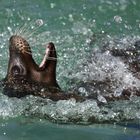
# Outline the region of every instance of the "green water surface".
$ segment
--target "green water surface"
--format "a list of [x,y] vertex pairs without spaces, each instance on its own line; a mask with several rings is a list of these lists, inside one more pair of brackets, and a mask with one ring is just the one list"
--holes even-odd
[[[51,40],[55,43],[58,54],[57,79],[63,89],[67,90],[69,87],[69,76],[76,71],[77,65],[87,57],[91,49],[98,46],[101,41],[101,38],[105,35],[122,37],[123,36],[139,35],[140,27],[140,0],[1,0],[0,3],[0,78],[4,78],[6,74],[8,62],[8,39],[16,29],[22,27],[26,23],[32,25],[37,19],[43,21],[43,26],[38,29],[29,39],[33,50],[34,57],[37,63],[40,63],[44,54],[45,47],[44,49],[43,45]],[[10,118],[10,115],[8,119],[1,118],[0,125],[0,140],[71,140],[140,140],[140,123],[138,121],[128,126],[126,122],[122,125],[110,124],[94,124],[86,126],[73,124],[69,125],[51,123],[46,120],[42,120],[34,118]],[[26,32],[32,33],[34,31],[26,25]],[[95,39],[96,43],[90,44],[91,38]]]

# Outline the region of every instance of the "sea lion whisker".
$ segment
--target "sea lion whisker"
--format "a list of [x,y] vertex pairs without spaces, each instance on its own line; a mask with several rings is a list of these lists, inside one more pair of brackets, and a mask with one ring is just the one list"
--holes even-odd
[[[33,35],[41,26],[37,26],[34,20],[30,21],[30,22],[27,27],[26,29],[28,32],[25,32],[27,33],[23,35],[26,36],[27,39],[29,39],[29,37]],[[27,29],[28,29],[29,30],[27,30]],[[31,32],[31,31],[32,31],[33,32]],[[30,32],[29,32],[29,31],[30,31]]]
[[17,27],[14,33],[14,35],[18,35],[19,29],[19,27]]
[[23,49],[27,47],[23,47],[18,50],[21,51],[23,54],[26,53],[30,55],[32,55],[31,51],[29,50],[27,50]]
[[22,36],[27,39],[28,37],[28,33],[29,35],[31,31],[30,30],[28,26],[27,29],[26,27],[22,33]]
[[23,50],[28,47],[24,46],[22,47],[20,47],[19,50]]
[[27,34],[31,33],[30,32],[30,28],[32,28],[33,22],[33,20],[28,23],[26,21],[22,27],[21,33],[23,34],[19,34],[26,38]]
[[15,35],[22,35],[23,36],[22,32],[23,34],[23,30],[27,29],[25,28],[28,27],[26,21],[22,26],[18,27],[15,33],[17,34]]
[[23,53],[28,53],[26,54],[32,55],[32,53],[27,51],[23,50]]
[[[27,51],[21,48],[20,47],[19,52],[26,53],[30,55],[32,55],[31,51],[29,50]],[[15,51],[15,49],[10,49],[10,51]]]
[[34,34],[38,31],[37,30],[42,26],[39,26],[33,30],[33,32],[27,35],[27,38],[29,38]]
[[20,32],[22,36],[26,36],[24,34],[27,30],[28,24],[25,22],[23,26],[21,28]]
[[23,27],[24,26],[22,26],[18,27],[18,30],[16,31],[16,35],[21,35],[21,31]]

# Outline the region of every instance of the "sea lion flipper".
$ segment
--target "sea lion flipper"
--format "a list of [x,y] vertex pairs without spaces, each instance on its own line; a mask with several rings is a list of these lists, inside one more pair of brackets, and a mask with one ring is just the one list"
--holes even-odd
[[41,70],[44,70],[48,68],[48,63],[50,63],[50,60],[52,62],[57,60],[57,57],[55,48],[54,43],[50,42],[46,45],[45,55],[39,67]]

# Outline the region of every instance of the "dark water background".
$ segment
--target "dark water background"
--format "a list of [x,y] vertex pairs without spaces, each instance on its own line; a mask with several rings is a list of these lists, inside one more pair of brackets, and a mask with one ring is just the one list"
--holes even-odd
[[[100,48],[108,39],[111,45],[121,44],[121,48],[134,42],[135,40],[140,39],[139,35],[140,27],[140,0],[29,0],[1,0],[0,4],[0,76],[1,79],[5,77],[8,63],[8,43],[9,37],[16,31],[21,33],[19,34],[26,36],[32,48],[34,57],[37,63],[40,63],[43,57],[45,48],[44,45],[52,40],[55,43],[58,55],[57,80],[61,87],[66,91],[73,87],[71,84],[71,79],[87,80],[89,76],[92,80],[92,76],[97,79],[97,75],[92,74],[93,67],[80,67],[83,62],[87,64],[89,62],[91,53],[94,48]],[[94,102],[81,104],[77,104],[73,101],[60,102],[55,105],[51,103],[43,108],[41,105],[37,105],[38,100],[31,97],[25,101],[26,100],[9,99],[1,94],[0,103],[0,139],[3,140],[36,140],[40,139],[45,140],[61,140],[65,139],[82,140],[113,140],[140,140],[140,114],[139,110],[140,104],[140,99],[135,99],[130,102],[120,103],[116,103],[113,107],[114,110],[108,111],[109,116],[104,116],[98,112],[98,108]],[[103,124],[93,124],[85,125],[67,124],[67,119],[76,117],[76,112],[83,116],[82,120],[86,121],[91,114],[94,113],[102,120],[110,120],[115,117],[118,121],[118,116],[113,111],[121,108],[124,113],[124,117],[128,120],[120,123],[111,122],[111,124],[107,123]],[[55,120],[64,120],[65,124],[50,123],[46,117],[40,117],[45,114],[50,115]],[[122,69],[117,71],[119,75],[127,74]],[[128,75],[128,79],[123,80],[126,85],[132,77]],[[105,75],[102,71],[100,76],[101,80]],[[119,43],[114,44],[114,38],[118,40]],[[129,117],[134,119],[136,121],[128,121]],[[60,109],[60,114],[55,110]],[[108,60],[109,56],[105,60],[110,64]],[[31,110],[27,114],[27,108]],[[116,63],[116,60],[114,60],[111,64]],[[87,75],[83,75],[86,70]],[[117,61],[118,65],[122,63]],[[95,105],[95,109],[91,107]],[[73,106],[76,109],[73,111]],[[102,60],[100,56],[97,57]]]

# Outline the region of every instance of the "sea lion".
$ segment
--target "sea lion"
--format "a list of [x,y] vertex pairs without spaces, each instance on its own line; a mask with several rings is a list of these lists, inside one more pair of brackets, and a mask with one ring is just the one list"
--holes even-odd
[[[8,70],[7,74],[6,79],[10,80],[17,76],[22,76],[26,77],[27,80],[29,80],[42,83],[48,86],[50,86],[59,87],[56,80],[56,69],[57,57],[54,45],[55,44],[51,43],[48,44],[46,53],[42,63],[40,67],[37,65],[32,57],[32,54],[31,49],[27,41],[23,38],[19,36],[12,36],[10,39],[10,44],[9,48],[10,56],[9,61]],[[49,59],[52,58],[53,60]]]
[[37,96],[40,96],[44,98],[48,98],[54,100],[54,101],[67,99],[71,98],[75,98],[77,100],[83,100],[84,98],[75,94],[64,94],[64,93],[60,88],[56,80],[56,74],[57,56],[54,44],[51,42],[47,45],[46,50],[46,52],[42,62],[41,62],[40,66],[37,65],[33,59],[31,49],[28,42],[22,37],[17,35],[14,35],[10,38],[9,43],[9,52],[10,54],[8,67],[7,74],[3,81],[3,93],[9,96],[10,97],[19,97],[17,98],[23,97],[30,94]]
[[[48,98],[54,101],[62,100],[66,100],[71,98],[75,98],[77,102],[78,101],[83,101],[89,99],[95,99],[98,101],[99,96],[98,92],[98,88],[102,92],[110,90],[111,83],[112,83],[109,78],[103,81],[96,81],[96,80],[88,82],[81,82],[79,86],[86,87],[92,86],[95,89],[92,95],[86,96],[81,95],[76,91],[72,91],[72,93],[67,93],[67,94],[61,90],[56,80],[56,74],[57,56],[54,44],[51,42],[47,45],[46,50],[46,52],[42,62],[41,62],[40,66],[37,65],[33,59],[31,49],[28,42],[22,37],[17,35],[14,35],[10,38],[9,43],[9,52],[10,54],[8,67],[7,74],[2,83],[3,83],[3,93],[9,96],[10,97],[19,97],[17,98],[23,97],[30,94],[35,96],[39,96],[44,98]],[[107,101],[111,101],[121,99],[128,99],[131,95],[132,91],[135,95],[140,96],[140,92],[137,88],[134,92],[132,89],[124,89],[121,95],[116,97],[113,95],[109,94],[103,94],[102,97]],[[124,56],[124,54],[120,53],[115,54],[112,49],[112,53],[116,58],[119,54],[120,55]]]

